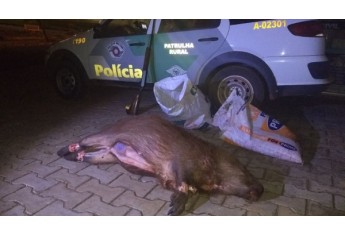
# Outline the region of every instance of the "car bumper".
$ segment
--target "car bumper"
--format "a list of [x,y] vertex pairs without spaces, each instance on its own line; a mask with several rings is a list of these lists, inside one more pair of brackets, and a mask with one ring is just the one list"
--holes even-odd
[[293,86],[302,88],[313,87],[324,87],[321,85],[328,85],[333,81],[329,74],[328,59],[324,56],[302,56],[297,57],[273,57],[265,58],[264,60],[268,65],[271,69],[276,79],[277,84],[278,88],[280,87]]
[[311,95],[315,95],[319,94],[324,91],[328,88],[329,84],[322,84],[320,85],[308,85],[288,86],[279,86],[278,89],[278,93],[280,97],[285,96],[300,96]]

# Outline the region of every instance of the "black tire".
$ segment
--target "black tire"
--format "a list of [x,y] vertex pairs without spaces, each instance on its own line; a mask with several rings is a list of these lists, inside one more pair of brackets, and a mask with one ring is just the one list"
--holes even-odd
[[53,78],[57,92],[65,99],[76,99],[81,97],[84,91],[85,87],[86,80],[82,69],[79,65],[72,60],[59,60],[55,62],[55,63],[53,72],[51,76]]
[[223,68],[216,73],[210,80],[208,84],[208,94],[212,104],[213,108],[217,110],[225,101],[230,94],[233,89],[237,89],[240,94],[244,100],[251,103],[256,106],[260,107],[264,101],[266,97],[266,91],[264,83],[262,79],[259,74],[252,69],[244,66],[234,65]]

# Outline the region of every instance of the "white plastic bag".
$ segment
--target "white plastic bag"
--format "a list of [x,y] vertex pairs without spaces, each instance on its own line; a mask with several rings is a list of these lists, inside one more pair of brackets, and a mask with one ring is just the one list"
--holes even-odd
[[184,127],[189,129],[198,128],[202,126],[207,122],[211,120],[210,109],[210,104],[206,101],[205,97],[202,93],[197,87],[193,85],[186,74],[185,74],[172,77],[168,77],[155,83],[154,86],[154,94],[157,102],[160,106],[163,111],[168,115],[172,117],[177,121],[184,121]]
[[300,148],[298,144],[295,140],[295,135],[284,125],[264,113],[257,108],[249,104],[245,104],[244,100],[235,91],[234,89],[226,101],[220,108],[215,115],[213,121],[213,125],[218,126],[223,133],[222,138],[226,141],[257,152],[280,159],[298,163],[303,163],[300,152]]

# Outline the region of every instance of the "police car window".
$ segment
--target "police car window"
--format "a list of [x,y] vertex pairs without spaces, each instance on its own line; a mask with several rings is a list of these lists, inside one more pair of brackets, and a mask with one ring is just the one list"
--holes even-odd
[[182,31],[197,30],[202,29],[215,28],[219,26],[220,24],[220,20],[218,19],[178,19],[176,20],[169,19],[165,20],[162,20],[160,25],[159,32],[160,33],[173,32]]
[[94,37],[97,38],[115,37],[122,36],[139,35],[148,33],[147,32],[147,30],[148,20],[132,20],[124,19],[126,20],[121,20],[117,19],[119,20],[109,20],[105,21],[101,26],[95,27],[94,32]]

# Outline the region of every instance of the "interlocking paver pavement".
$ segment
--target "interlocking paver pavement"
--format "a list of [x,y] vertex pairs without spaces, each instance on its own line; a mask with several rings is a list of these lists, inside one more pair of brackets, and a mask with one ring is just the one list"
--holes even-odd
[[144,215],[153,215],[160,210],[160,208],[164,205],[164,201],[160,200],[150,200],[137,196],[134,192],[130,191],[126,191],[115,200],[112,204],[116,206],[128,206],[139,211]]
[[45,197],[34,193],[30,187],[25,187],[1,199],[4,201],[8,201],[17,202],[22,206],[24,207],[26,212],[29,214],[33,214],[43,208],[47,205],[54,201],[54,199],[50,197]]
[[125,190],[126,189],[117,187],[117,188],[110,187],[106,185],[100,184],[98,180],[94,179],[91,179],[91,180],[78,187],[77,191],[82,192],[91,192],[98,195],[99,196],[101,196],[102,201],[107,202],[105,203],[110,203],[118,196],[125,191]]
[[71,189],[74,189],[82,184],[86,182],[91,178],[87,176],[79,176],[75,174],[71,173],[69,173],[67,169],[60,169],[60,170],[46,177],[46,179],[51,180],[51,179],[65,183],[67,183],[67,187]]
[[73,208],[81,203],[92,195],[91,193],[82,193],[69,189],[65,184],[61,183],[59,183],[53,187],[41,193],[41,195],[45,197],[49,197],[61,200],[64,202],[67,209],[73,209]]
[[31,173],[19,178],[12,182],[14,184],[22,184],[33,188],[34,192],[41,192],[55,185],[56,185],[57,181],[53,180],[47,180],[39,177],[38,178],[36,174],[32,173]]
[[114,206],[107,203],[103,202],[99,196],[93,195],[92,197],[83,202],[75,208],[76,211],[83,212],[87,212],[91,213],[95,215],[101,215],[105,216],[112,215],[124,215],[130,211],[131,210],[129,207],[125,206]]
[[[136,96],[137,90],[124,88],[104,87],[91,88],[83,99],[75,101],[68,101],[58,98],[46,78],[41,66],[24,68],[17,76],[12,70],[2,72],[4,78],[8,78],[10,86],[19,74],[25,86],[9,87],[14,93],[6,92],[6,97],[1,100],[0,133],[0,215],[165,215],[169,208],[171,192],[162,188],[154,178],[131,174],[117,164],[95,165],[67,161],[58,157],[55,152],[63,146],[79,139],[127,115],[124,108]],[[285,123],[299,138],[305,163],[303,166],[265,156],[222,142],[216,129],[209,128],[202,131],[192,131],[198,136],[227,148],[234,155],[265,185],[265,192],[258,202],[250,203],[241,198],[219,194],[210,196],[201,194],[193,196],[187,204],[187,210],[183,215],[345,215],[345,97],[320,96],[316,97],[282,99],[271,104],[266,112]],[[162,114],[154,98],[152,90],[143,91],[140,112]]]
[[77,175],[82,176],[89,176],[97,179],[101,181],[100,182],[104,184],[108,184],[111,182],[116,178],[117,178],[117,175],[114,174],[106,171],[99,168],[95,165],[91,165],[78,172]]
[[129,175],[123,174],[115,181],[110,184],[109,185],[109,186],[114,187],[123,187],[128,189],[134,191],[137,196],[142,197],[143,197],[153,189],[157,184],[152,182],[141,182],[137,180],[133,179],[131,179]]
[[58,200],[56,200],[56,201],[49,205],[44,208],[33,215],[40,216],[53,216],[57,215],[62,216],[70,216],[89,215],[93,215],[90,213],[81,213],[67,209],[64,207],[64,203],[62,201]]
[[214,204],[209,201],[207,202],[198,208],[193,211],[194,214],[205,214],[209,215],[228,216],[241,216],[246,214],[246,209],[240,208],[227,208],[227,207],[216,204]]

